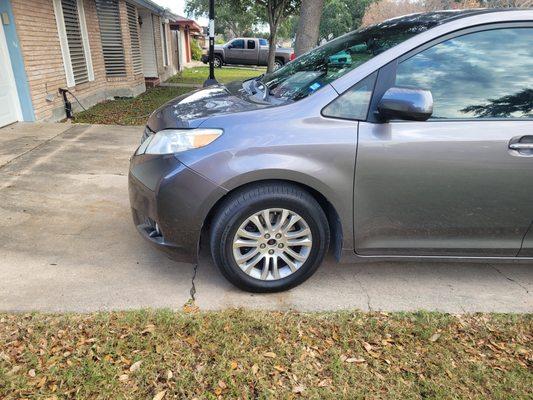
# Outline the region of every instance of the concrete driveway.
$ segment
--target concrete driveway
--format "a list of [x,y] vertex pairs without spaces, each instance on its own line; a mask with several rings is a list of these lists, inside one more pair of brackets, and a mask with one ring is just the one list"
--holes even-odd
[[515,312],[533,312],[533,265],[501,264],[401,263],[377,263],[365,265],[339,265],[328,260],[308,282],[288,292],[269,295],[255,295],[239,291],[226,282],[213,265],[207,254],[203,254],[196,270],[193,265],[173,262],[144,242],[131,223],[127,192],[128,159],[138,143],[141,133],[141,128],[58,124],[17,124],[0,130],[0,311],[86,311],[151,307],[180,308],[194,293],[196,302],[202,309],[218,309],[228,307],[241,307],[271,309],[324,310],[350,309],[373,310],[437,310],[455,313],[482,311]]

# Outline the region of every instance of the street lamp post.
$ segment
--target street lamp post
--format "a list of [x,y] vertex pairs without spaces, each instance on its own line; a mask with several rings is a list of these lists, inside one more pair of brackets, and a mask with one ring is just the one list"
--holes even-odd
[[209,33],[209,75],[208,79],[204,82],[203,86],[206,87],[211,85],[218,84],[218,82],[215,78],[214,71],[214,55],[215,33],[215,7],[214,0],[209,0],[209,29],[208,27]]

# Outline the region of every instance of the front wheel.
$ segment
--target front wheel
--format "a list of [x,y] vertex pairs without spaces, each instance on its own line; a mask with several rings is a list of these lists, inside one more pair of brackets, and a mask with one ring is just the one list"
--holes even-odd
[[221,68],[223,63],[221,57],[217,56],[214,56],[213,63],[214,61],[214,67],[217,68]]
[[276,59],[274,63],[274,70],[280,69],[280,68],[284,66],[284,62],[282,60],[278,59]]
[[250,187],[233,194],[225,201],[215,217],[211,232],[211,251],[214,261],[227,279],[241,289],[254,292],[273,292],[285,290],[302,283],[314,273],[322,261],[329,245],[329,226],[324,212],[317,202],[310,194],[298,187],[288,184],[269,183]]

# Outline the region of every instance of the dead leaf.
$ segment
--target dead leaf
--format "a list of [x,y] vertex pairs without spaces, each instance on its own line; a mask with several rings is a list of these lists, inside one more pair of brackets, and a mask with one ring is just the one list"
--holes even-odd
[[263,354],[265,356],[263,357],[272,358],[276,358],[276,354],[272,352],[267,352]]
[[130,372],[134,372],[140,369],[140,367],[142,363],[142,361],[138,361],[134,363],[129,367]]
[[148,324],[145,328],[141,333],[141,334],[152,333],[155,331],[155,325],[153,324]]
[[222,389],[218,387],[214,390],[215,395],[220,396],[222,392]]
[[323,380],[321,381],[316,385],[319,387],[324,387],[328,386],[328,382],[327,380]]
[[436,333],[432,335],[429,339],[430,342],[435,342],[440,338],[441,334],[440,333]]
[[19,366],[15,366],[5,375],[10,376],[15,374],[22,368]]
[[124,382],[128,380],[129,378],[130,377],[126,374],[123,374],[119,376],[119,381]]
[[183,306],[183,311],[186,313],[196,313],[199,311],[199,307],[195,305],[193,301],[190,301]]
[[153,398],[153,400],[162,400],[166,393],[166,390],[165,390],[158,392]]
[[189,345],[194,346],[196,345],[196,341],[194,337],[190,336],[189,336],[184,339]]
[[30,369],[28,373],[29,376],[33,378],[34,377],[36,376],[36,372],[35,369]]
[[220,380],[219,379],[218,386],[222,389],[226,389],[227,386],[224,381]]
[[169,380],[173,378],[173,372],[170,370],[168,370],[167,373],[167,380]]
[[253,375],[257,374],[259,368],[257,364],[254,364],[251,369],[252,370],[252,374],[255,374]]
[[274,370],[275,369],[280,372],[285,372],[286,370],[286,369],[279,365],[275,365],[277,366],[274,366]]
[[239,364],[235,361],[232,361],[230,364],[231,369],[233,370],[237,369],[238,365]]
[[297,394],[301,393],[305,391],[305,387],[304,387],[300,385],[301,386],[297,386],[293,387],[292,392]]
[[365,342],[363,342],[363,346],[366,351],[370,353],[372,351],[373,347],[369,343]]
[[345,361],[345,362],[350,363],[364,363],[367,361],[363,358],[347,358]]

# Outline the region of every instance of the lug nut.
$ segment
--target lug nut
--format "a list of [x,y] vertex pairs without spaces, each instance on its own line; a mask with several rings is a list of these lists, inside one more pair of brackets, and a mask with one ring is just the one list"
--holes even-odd
[[270,238],[270,236],[267,232],[267,234],[265,234],[265,238],[268,239]]
[[269,254],[272,254],[270,255],[274,254],[274,250],[270,249],[272,250],[269,250]]
[[265,244],[261,244],[260,247],[260,248],[264,248],[267,246]]
[[277,233],[275,237],[278,239],[279,239],[283,236],[279,233],[278,234]]
[[283,243],[279,243],[278,246],[279,248],[283,248],[284,247]]

